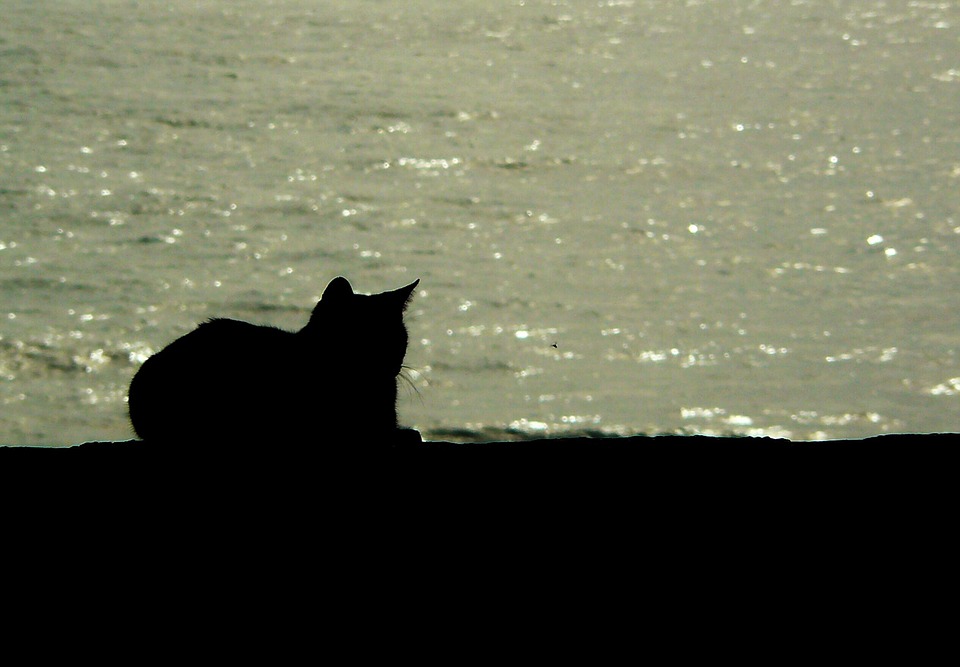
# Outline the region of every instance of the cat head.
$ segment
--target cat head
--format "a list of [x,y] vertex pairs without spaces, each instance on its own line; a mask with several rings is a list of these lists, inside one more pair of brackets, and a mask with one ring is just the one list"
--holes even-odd
[[398,289],[371,295],[355,292],[347,279],[338,276],[328,284],[302,333],[323,344],[330,363],[359,372],[396,376],[400,371],[408,340],[402,316],[420,280]]
[[381,308],[397,310],[402,314],[412,297],[412,293],[419,283],[419,279],[404,287],[391,291],[372,295],[356,293],[347,279],[342,276],[332,279],[325,289],[320,301],[314,311],[322,306],[330,308],[340,308],[354,306],[361,302],[356,299],[372,298],[376,300]]

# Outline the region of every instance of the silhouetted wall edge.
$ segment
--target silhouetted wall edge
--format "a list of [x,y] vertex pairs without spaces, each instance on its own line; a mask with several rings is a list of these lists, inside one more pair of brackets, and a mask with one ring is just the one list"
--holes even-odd
[[[336,517],[363,516],[361,523],[388,514],[405,526],[415,517],[444,515],[458,526],[468,511],[473,518],[496,516],[498,525],[535,526],[547,515],[616,525],[616,530],[639,530],[650,522],[710,515],[722,522],[741,516],[763,517],[777,526],[786,523],[785,508],[792,508],[792,517],[819,526],[830,522],[846,531],[868,517],[885,522],[892,517],[925,521],[957,505],[960,486],[956,482],[960,451],[957,433],[881,435],[860,440],[792,441],[782,439],[693,436],[552,439],[462,444],[432,441],[379,448],[362,438],[319,445],[279,442],[237,447],[228,443],[168,444],[137,441],[90,442],[70,447],[0,447],[0,491],[6,492],[8,507],[28,507],[40,501],[58,513],[79,504],[95,503],[106,516],[134,514],[140,522],[144,506],[153,508],[154,516],[178,512],[177,517],[196,523],[246,520],[250,515],[299,527]],[[192,519],[197,507],[207,508],[200,519]]]
[[[864,454],[894,454],[907,456],[933,452],[947,457],[960,451],[960,433],[922,433],[918,434],[885,434],[859,439],[806,441],[767,437],[748,437],[693,435],[670,435],[597,438],[583,437],[461,443],[443,441],[427,441],[390,446],[372,447],[361,444],[362,436],[358,434],[356,443],[338,443],[335,449],[344,454],[360,452],[386,454],[454,453],[518,455],[534,453],[544,455],[575,454],[587,456],[612,453],[641,455],[657,453],[688,456],[694,454],[710,455],[751,452],[759,455],[777,452],[817,453],[827,456],[837,456],[855,451]],[[290,447],[290,443],[264,443],[253,448],[246,446],[239,448],[228,443],[156,443],[137,440],[121,441],[92,441],[69,446],[0,446],[0,460],[25,456],[73,456],[80,454],[114,453],[118,456],[172,454],[194,456],[206,454],[227,455],[241,451],[267,457],[276,452],[317,452],[330,449],[330,444],[307,444]]]

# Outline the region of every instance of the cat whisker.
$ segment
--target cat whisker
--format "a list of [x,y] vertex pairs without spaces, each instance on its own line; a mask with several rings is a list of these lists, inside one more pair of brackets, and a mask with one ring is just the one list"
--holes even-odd
[[400,378],[415,392],[422,403],[422,397],[420,392],[413,380],[409,376],[409,374],[416,374],[417,378],[426,381],[422,374],[415,369],[404,365],[405,366],[401,366],[401,370],[398,376]]
[[430,384],[425,377],[422,372],[415,368],[409,366],[405,365],[401,365],[401,373],[405,372],[413,375],[417,378],[428,384]]

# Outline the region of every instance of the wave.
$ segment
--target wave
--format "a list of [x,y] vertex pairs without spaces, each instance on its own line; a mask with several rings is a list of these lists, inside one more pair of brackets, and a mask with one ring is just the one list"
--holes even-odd
[[73,345],[65,347],[52,340],[25,341],[21,340],[0,340],[0,378],[9,381],[48,377],[57,374],[83,374],[96,373],[108,365],[114,368],[118,366],[134,369],[155,352],[149,345],[141,341],[112,343],[104,347],[80,347]]

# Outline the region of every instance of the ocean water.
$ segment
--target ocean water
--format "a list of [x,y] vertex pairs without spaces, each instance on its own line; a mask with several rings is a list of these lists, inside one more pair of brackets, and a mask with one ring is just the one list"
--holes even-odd
[[[359,291],[376,292],[422,280],[409,312],[411,385],[401,391],[400,417],[429,437],[462,440],[568,434],[741,433],[808,439],[863,437],[890,431],[960,431],[960,3],[949,1],[792,0],[783,2],[638,0],[410,2],[4,0],[0,41],[0,444],[54,444],[132,437],[124,405],[128,382],[144,358],[209,317],[223,316],[294,328],[301,327],[329,279],[344,274]],[[308,377],[303,384],[336,383],[336,377]],[[237,364],[271,363],[253,354]]]

